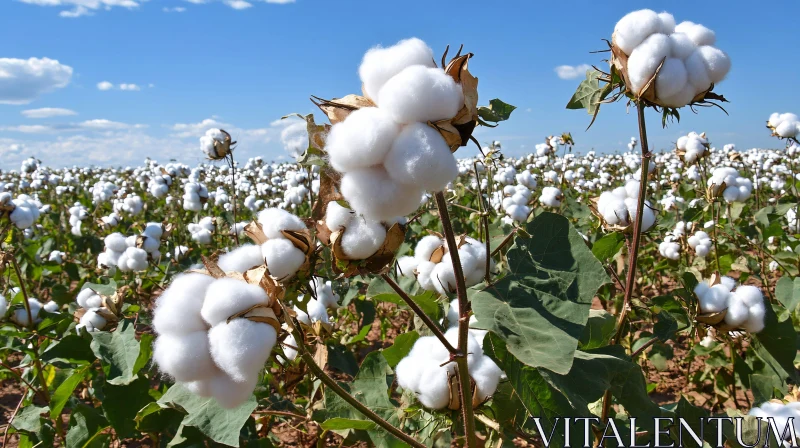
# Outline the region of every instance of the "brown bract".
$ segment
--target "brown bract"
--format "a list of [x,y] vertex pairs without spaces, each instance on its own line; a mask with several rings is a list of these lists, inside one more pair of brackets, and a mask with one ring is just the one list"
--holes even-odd
[[[457,374],[453,374],[448,376],[449,382],[449,398],[448,409],[453,410],[457,410],[461,409],[461,401],[459,392],[460,390],[460,382]],[[478,397],[478,392],[476,384],[474,380],[470,377],[470,389],[472,393],[472,404],[473,408],[480,406],[485,400],[481,401]]]
[[232,150],[232,145],[237,144],[232,139],[230,135],[226,130],[220,129],[221,132],[225,135],[225,139],[221,141],[214,139],[214,154],[207,154],[208,159],[213,160],[220,160],[224,158],[230,154]]
[[383,243],[375,253],[368,258],[359,260],[348,257],[345,253],[341,245],[342,236],[347,229],[333,231],[327,228],[325,222],[321,220],[316,223],[319,238],[322,243],[331,248],[332,256],[332,268],[334,272],[345,278],[365,274],[381,274],[386,272],[392,267],[395,257],[395,253],[404,240],[406,227],[398,223],[394,223],[387,230],[387,235]]

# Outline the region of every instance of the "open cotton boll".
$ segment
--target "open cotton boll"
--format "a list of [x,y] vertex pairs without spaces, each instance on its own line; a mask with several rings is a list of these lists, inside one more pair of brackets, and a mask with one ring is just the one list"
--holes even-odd
[[220,278],[211,283],[206,292],[201,311],[202,318],[210,325],[214,326],[226,321],[230,316],[248,309],[256,305],[268,305],[270,300],[266,293],[258,286],[249,284],[243,281],[230,278]]
[[343,229],[348,226],[351,221],[354,217],[353,211],[347,208],[342,206],[335,201],[332,201],[327,204],[325,219],[327,228],[333,232]]
[[394,140],[400,131],[400,128],[387,111],[381,108],[373,107],[367,107],[353,111],[345,120],[334,125],[327,136],[325,147],[330,159],[331,166],[337,171],[346,172],[361,168],[365,168],[382,163]]
[[334,292],[331,281],[325,281],[319,277],[315,277],[309,282],[309,286],[314,289],[317,299],[322,306],[329,309],[335,309],[339,307],[338,301],[340,296]]
[[470,370],[470,377],[475,381],[477,392],[478,400],[483,401],[495,393],[498,384],[503,372],[492,359],[485,355],[480,358],[475,367]]
[[99,331],[105,328],[107,324],[107,320],[102,316],[96,312],[96,309],[88,309],[81,318],[78,325],[83,328],[90,332]]
[[406,68],[386,82],[378,94],[378,103],[381,109],[389,112],[396,122],[404,124],[450,119],[456,115],[464,104],[464,99],[461,87],[454,79],[439,68],[414,65]]
[[[483,351],[481,346],[475,338],[473,334],[469,332],[467,340],[467,350],[468,354],[467,356],[469,369],[474,369],[477,363],[483,355]],[[452,327],[445,332],[445,337],[454,347],[458,346],[458,326]],[[456,369],[452,362],[448,367],[453,371]],[[437,339],[437,343],[441,344]]]
[[695,88],[695,93],[699,93],[705,91],[710,87],[711,81],[703,56],[697,49],[685,60],[689,83]]
[[659,31],[663,26],[658,14],[651,10],[647,9],[630,12],[617,22],[613,35],[613,41],[624,53],[629,55],[650,35]]
[[434,68],[435,64],[432,49],[421,40],[417,38],[403,39],[395,45],[387,48],[376,47],[371,49],[365,54],[359,69],[359,75],[363,85],[364,93],[373,100],[377,100],[379,91],[387,81],[407,67],[415,65],[421,65]]
[[710,313],[720,312],[726,309],[730,292],[725,286],[719,284],[711,287],[708,290],[705,294],[699,297],[700,307],[703,312]]
[[761,303],[751,306],[748,310],[748,318],[741,327],[751,333],[757,333],[763,330],[765,326],[765,320],[766,310],[763,301]]
[[267,208],[259,213],[258,220],[262,227],[263,232],[268,239],[283,239],[285,238],[281,232],[282,230],[297,231],[308,229],[300,218],[284,210],[276,208]]
[[458,164],[447,143],[438,131],[424,123],[414,123],[405,127],[396,138],[384,162],[385,169],[393,179],[402,184],[414,185],[420,188],[431,191],[442,191],[458,174]]
[[201,312],[208,287],[214,282],[214,278],[200,273],[189,273],[176,276],[167,289],[157,298],[153,321],[153,326],[157,334],[167,334],[178,335],[207,330],[208,326],[201,316]]
[[29,319],[27,310],[23,307],[15,310],[11,319],[18,324],[25,327],[29,326],[40,321],[39,314],[42,308],[42,304],[35,298],[28,299],[28,303],[30,310],[30,315],[34,321],[32,322]]
[[658,14],[658,16],[661,25],[658,32],[668,35],[672,34],[675,30],[676,22],[673,15],[667,12],[662,12]]
[[279,279],[283,279],[294,275],[304,263],[306,259],[305,254],[286,239],[272,239],[265,242],[261,247],[262,255],[265,260],[271,275]]
[[670,97],[679,93],[683,90],[687,83],[688,74],[684,62],[676,58],[667,58],[664,63],[656,79],[656,92],[659,98]]
[[289,361],[294,361],[298,355],[297,344],[296,340],[292,334],[288,334],[284,340],[282,344],[283,352],[286,357]]
[[447,406],[450,400],[450,390],[448,374],[448,370],[437,365],[433,364],[427,364],[421,374],[421,376],[425,380],[418,383],[418,399],[424,406],[433,409],[441,409]]
[[702,58],[708,71],[709,78],[712,83],[719,83],[725,78],[731,67],[731,63],[730,59],[725,52],[709,45],[705,45],[698,47],[697,51]]
[[217,366],[235,381],[240,382],[246,381],[248,377],[256,376],[268,359],[277,339],[276,330],[270,325],[241,318],[237,318],[228,323],[223,322],[211,328],[208,335],[211,356]]
[[230,252],[220,256],[217,262],[218,266],[225,272],[236,272],[243,273],[252,268],[264,264],[264,260],[261,247],[253,244],[245,244]]
[[732,327],[738,327],[746,321],[749,315],[748,309],[742,301],[734,295],[729,296],[728,304],[724,320],[726,324]]
[[345,255],[355,260],[362,260],[370,257],[379,249],[385,240],[387,232],[385,227],[379,221],[372,221],[359,217],[352,220],[349,226],[344,232],[341,237],[341,246]]
[[232,409],[241,406],[251,398],[254,390],[258,382],[258,374],[247,378],[242,382],[237,382],[224,374],[218,374],[209,379],[209,390],[216,401],[223,407],[227,409]]
[[526,206],[522,205],[513,204],[506,208],[506,213],[511,219],[515,221],[522,222],[526,221],[528,216],[530,212],[530,208]]
[[434,279],[432,275],[434,269],[436,268],[437,264],[429,261],[420,261],[416,269],[417,273],[417,280],[420,285],[424,290],[431,291],[436,290],[436,287],[434,285]]
[[685,33],[674,33],[669,36],[671,43],[671,57],[683,60],[687,59],[695,50],[697,46],[695,44]]
[[418,259],[420,262],[425,261],[429,261],[436,250],[444,246],[446,252],[447,248],[444,241],[440,237],[433,235],[427,235],[419,240],[414,250],[414,257]]
[[100,306],[102,300],[91,288],[85,288],[80,291],[76,297],[76,303],[82,308],[91,308]]
[[670,41],[666,35],[660,34],[652,34],[644,40],[641,45],[637,46],[629,56],[627,68],[632,90],[637,93],[641,91],[646,84],[653,76],[656,70],[665,58],[669,56],[671,48]]
[[798,128],[798,122],[794,121],[782,121],[775,129],[775,133],[779,136],[783,138],[788,138],[796,136],[798,133],[800,128]]
[[732,278],[728,276],[722,276],[720,279],[720,285],[722,285],[726,290],[730,292],[731,291],[736,287],[736,281]]
[[422,378],[423,369],[421,365],[426,360],[406,355],[396,366],[394,370],[398,385],[400,387],[405,390],[409,390],[417,393],[419,389],[419,385]]
[[415,271],[420,261],[416,258],[411,256],[404,256],[397,259],[397,274],[404,277],[409,278],[415,278]]
[[142,233],[142,234],[154,239],[158,240],[162,237],[163,233],[163,229],[161,223],[149,222],[146,226]]
[[124,252],[128,248],[128,244],[126,242],[126,238],[120,233],[113,233],[106,236],[104,242],[106,248],[116,252]]
[[709,45],[713,45],[716,41],[715,33],[711,30],[702,25],[688,21],[684,21],[675,27],[674,31],[678,33],[684,33],[698,46]]
[[209,350],[208,335],[206,331],[199,331],[178,336],[166,335],[162,334],[157,337],[154,344],[153,358],[161,371],[182,382],[195,381],[207,378],[210,372],[215,371],[215,365],[211,357]]
[[348,172],[342,177],[341,186],[341,191],[345,198],[355,211],[367,218],[379,221],[388,221],[400,216],[405,216],[415,211],[420,205],[422,198],[422,189],[415,185],[401,184],[393,180],[384,167],[372,167]]

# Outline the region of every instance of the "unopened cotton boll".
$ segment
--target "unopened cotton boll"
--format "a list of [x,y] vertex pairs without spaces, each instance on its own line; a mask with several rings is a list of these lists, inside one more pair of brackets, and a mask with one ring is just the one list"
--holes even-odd
[[228,253],[221,255],[217,262],[218,266],[225,272],[236,272],[243,273],[252,268],[264,264],[264,260],[261,247],[253,244],[245,244]]
[[659,32],[662,27],[662,22],[658,15],[652,10],[644,9],[629,13],[619,20],[615,27],[613,37],[614,42],[624,53],[629,55],[649,36],[654,33]]
[[378,94],[378,103],[381,109],[389,112],[396,122],[406,124],[418,122],[437,121],[454,117],[464,104],[463,92],[460,85],[440,68],[433,68],[420,65],[414,65],[406,68],[386,82]]
[[332,201],[327,204],[325,219],[327,228],[333,232],[343,229],[348,226],[351,221],[354,217],[353,211],[347,208],[342,206],[335,201]]
[[258,216],[258,222],[261,224],[263,232],[268,239],[280,239],[285,238],[281,232],[286,230],[293,231],[300,231],[308,229],[300,218],[284,210],[276,208],[269,208],[260,212]]
[[208,336],[206,331],[199,331],[178,336],[166,335],[161,335],[155,340],[153,354],[153,358],[161,371],[182,382],[195,381],[207,378],[208,374],[215,369],[215,365],[211,357],[209,349]]
[[265,260],[271,275],[279,279],[284,279],[294,275],[305,262],[306,258],[305,254],[286,239],[270,239],[261,246],[262,254]]
[[206,292],[201,311],[201,316],[209,325],[214,326],[226,321],[230,317],[258,305],[269,305],[270,300],[266,293],[258,285],[252,285],[240,280],[229,278],[220,278],[211,283]]
[[202,317],[201,313],[208,288],[214,281],[213,277],[198,273],[185,273],[175,277],[168,288],[157,298],[153,321],[153,326],[157,334],[165,334],[180,335],[207,330],[208,326]]
[[354,260],[361,260],[366,259],[373,255],[381,246],[386,238],[387,232],[385,227],[379,222],[358,217],[352,220],[350,224],[341,236],[341,247],[345,255]]
[[414,185],[420,188],[431,191],[442,191],[458,174],[458,164],[447,143],[438,131],[424,123],[414,123],[405,127],[396,138],[384,162],[385,169],[393,179],[402,184]]
[[641,45],[637,46],[630,55],[628,62],[628,75],[631,82],[631,87],[634,92],[640,92],[655,73],[657,68],[665,58],[669,56],[671,48],[669,39],[666,35],[660,34],[652,34],[644,40]]
[[365,54],[359,69],[359,75],[363,84],[364,92],[370,99],[377,100],[379,91],[387,81],[409,66],[418,65],[430,67],[435,67],[433,52],[421,39],[411,38],[399,42],[394,46],[386,48],[377,47],[371,49]]
[[345,172],[381,164],[389,151],[394,140],[401,130],[390,114],[381,108],[373,107],[366,107],[352,112],[345,120],[334,125],[328,134],[325,147],[330,159],[331,166],[338,171]]
[[355,211],[367,218],[382,221],[388,221],[397,217],[407,215],[415,211],[419,207],[422,197],[422,189],[415,185],[401,184],[393,180],[383,167],[373,167],[348,172],[342,177],[341,186],[341,191],[345,198]]
[[276,342],[277,336],[275,329],[270,325],[241,318],[237,318],[228,323],[224,322],[214,326],[208,333],[208,337],[211,356],[217,366],[235,381],[242,382],[255,375],[256,376],[267,360]]

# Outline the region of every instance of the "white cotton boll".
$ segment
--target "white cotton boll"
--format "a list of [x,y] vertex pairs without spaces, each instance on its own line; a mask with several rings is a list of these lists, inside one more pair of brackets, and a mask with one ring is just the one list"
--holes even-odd
[[262,255],[265,260],[271,275],[279,279],[285,279],[295,274],[304,263],[306,259],[305,254],[286,239],[270,239],[261,246]]
[[330,201],[327,206],[325,218],[328,229],[334,232],[348,226],[354,216],[353,211],[347,208],[342,206],[335,201]]
[[[639,194],[640,186],[640,181],[636,180],[631,180],[626,183],[625,187],[625,191],[628,198],[638,198]],[[654,166],[652,163],[650,166]]]
[[90,308],[87,303],[87,301],[90,297],[98,295],[90,288],[85,288],[80,291],[76,297],[76,303],[82,308]]
[[106,248],[116,252],[124,252],[128,246],[126,242],[126,238],[122,234],[118,233],[113,233],[105,237],[104,243]]
[[446,295],[455,290],[455,273],[452,264],[444,261],[436,265],[431,274],[431,280],[436,291],[443,295]]
[[308,302],[306,307],[308,312],[308,315],[312,323],[314,322],[318,322],[329,323],[329,317],[327,313],[327,307],[318,300],[311,298]]
[[662,34],[668,35],[672,34],[675,30],[676,23],[673,15],[667,12],[662,12],[658,14],[658,16],[661,25],[658,31]]
[[686,59],[685,63],[687,71],[689,83],[694,87],[696,93],[704,92],[711,86],[711,80],[705,62],[701,53],[696,50]]
[[674,31],[680,33],[684,33],[698,46],[709,45],[713,45],[716,41],[715,33],[711,30],[702,25],[688,21],[684,21],[676,26]]
[[657,13],[651,10],[644,9],[629,13],[619,20],[615,26],[613,37],[614,43],[626,54],[630,55],[633,50],[637,47],[650,35],[659,31],[662,27],[662,21]]
[[258,374],[266,362],[276,342],[277,335],[275,329],[270,325],[241,318],[237,318],[228,323],[223,322],[213,327],[208,333],[208,338],[211,355],[216,365],[236,382],[244,382],[248,378]]
[[709,45],[702,45],[697,50],[703,59],[703,60],[708,71],[709,78],[712,83],[719,83],[725,78],[731,67],[731,63],[730,59],[725,52]]
[[416,393],[419,389],[419,385],[422,378],[423,367],[421,366],[426,360],[421,358],[413,357],[409,355],[402,359],[396,366],[394,370],[398,384],[402,389],[412,391]]
[[352,112],[345,120],[334,125],[331,129],[327,137],[325,148],[328,153],[332,167],[341,173],[361,168],[365,168],[382,163],[400,129],[388,112],[376,107],[366,107]]
[[603,217],[607,224],[612,225],[629,225],[629,216],[628,209],[623,200],[617,198],[613,198],[607,203],[602,211]]
[[217,374],[209,380],[209,386],[211,394],[218,403],[223,407],[229,409],[237,408],[245,403],[251,397],[258,382],[258,376],[254,375],[245,379],[243,382],[236,382],[226,375],[222,374]]
[[144,236],[142,247],[143,250],[148,253],[152,253],[156,251],[160,246],[160,240],[149,236]]
[[765,321],[766,310],[763,301],[748,308],[749,316],[742,326],[748,333],[757,333],[763,330],[765,326]]
[[361,260],[371,257],[381,246],[386,238],[387,232],[385,227],[380,222],[368,220],[360,217],[352,220],[349,226],[341,236],[341,247],[345,255],[354,260]]
[[763,295],[757,287],[749,285],[742,285],[737,288],[734,293],[735,296],[744,303],[745,306],[750,307],[760,304],[764,303],[763,299]]
[[359,75],[363,85],[364,93],[373,100],[377,100],[379,91],[387,81],[407,67],[414,65],[421,65],[429,67],[435,67],[433,52],[421,39],[411,38],[399,42],[394,46],[386,48],[377,47],[371,49],[365,54],[359,69]]
[[[645,201],[645,205],[642,214],[641,228],[641,232],[644,232],[648,230],[655,224],[656,218],[655,213],[650,206],[648,201]],[[635,215],[635,210],[630,214]]]
[[[470,332],[467,339],[467,357],[469,369],[474,369],[480,359],[483,355],[483,351],[481,346],[478,342],[474,335]],[[458,346],[458,327],[452,327],[445,332],[445,337],[454,347]],[[455,366],[451,364],[447,365],[451,372],[455,372]]]
[[389,175],[397,182],[414,186],[431,191],[442,191],[458,174],[458,165],[447,143],[438,131],[424,123],[414,123],[405,127],[396,138],[384,162],[384,166]]
[[137,236],[135,235],[131,235],[127,237],[126,236],[125,241],[127,247],[136,247],[137,241]]
[[724,321],[725,319],[726,324],[732,327],[738,327],[747,320],[749,314],[748,309],[745,305],[736,295],[731,295],[728,301],[728,305]]
[[695,252],[697,256],[705,258],[710,252],[710,246],[704,245],[700,245],[695,248]]
[[346,173],[343,177],[341,183],[341,191],[345,198],[355,211],[367,218],[381,221],[394,219],[399,216],[405,216],[415,211],[421,203],[422,197],[422,189],[415,185],[401,184],[393,180],[383,167],[377,167],[357,170]]
[[722,312],[727,306],[728,298],[730,294],[729,290],[722,285],[718,284],[711,287],[708,290],[704,295],[698,297],[699,299],[701,310],[706,313]]
[[217,262],[218,266],[225,272],[236,272],[243,273],[252,268],[264,264],[261,247],[253,244],[245,244],[230,252],[220,256]]
[[153,321],[153,326],[157,334],[165,334],[180,335],[200,331],[206,331],[208,326],[201,316],[201,310],[203,306],[207,289],[214,281],[213,277],[198,273],[179,274],[174,278],[168,288],[157,298]]
[[210,372],[215,371],[215,365],[210,355],[207,331],[199,331],[178,336],[166,335],[161,335],[156,338],[154,345],[153,358],[161,371],[182,382],[195,381],[207,378]]
[[[681,90],[670,96],[661,96],[659,93],[659,101],[668,107],[682,107],[692,102],[692,101],[696,95],[694,86],[690,83],[686,82],[681,89]],[[696,157],[696,152],[691,155],[687,151],[686,159],[687,163],[692,163]]]
[[298,355],[298,351],[297,349],[298,345],[295,338],[292,334],[288,334],[284,340],[282,344],[283,344],[283,352],[286,357],[289,361],[294,361]]
[[723,276],[720,278],[720,282],[719,284],[725,288],[729,292],[733,290],[736,286],[736,281],[732,278],[727,276]]
[[695,50],[697,46],[694,43],[685,33],[674,33],[669,36],[671,41],[671,56],[678,59],[683,60],[687,59]]
[[147,253],[142,249],[134,247],[128,247],[124,253],[126,267],[121,265],[124,263],[120,263],[120,269],[134,271],[142,271],[146,270],[148,265],[147,260]]
[[644,42],[633,50],[628,60],[628,74],[632,85],[630,87],[635,92],[640,92],[647,83],[653,76],[656,70],[663,60],[669,56],[671,47],[669,38],[665,35],[661,34],[654,34],[647,37]]
[[775,133],[779,136],[783,138],[788,138],[795,137],[798,133],[798,126],[796,121],[782,121],[775,129]]
[[447,406],[450,400],[450,392],[448,374],[447,369],[434,364],[428,364],[424,369],[421,376],[425,381],[420,381],[418,387],[419,391],[418,400],[426,407],[432,409],[441,409]]
[[483,402],[489,397],[493,395],[496,389],[503,372],[492,359],[485,355],[480,358],[475,367],[470,370],[470,376],[475,382],[477,390],[477,396],[479,401]]
[[408,256],[403,256],[397,259],[397,275],[408,278],[415,278],[415,271],[420,261],[416,257]]
[[[18,309],[14,311],[12,318],[13,321],[22,326],[26,327],[31,325],[31,321],[29,320],[27,311],[24,307]],[[38,315],[42,308],[42,304],[38,300],[34,298],[28,299],[28,303],[30,310],[30,315],[33,319],[33,323],[36,323],[40,321]]]
[[440,68],[432,68],[420,65],[415,65],[406,68],[386,82],[379,92],[377,101],[381,109],[389,112],[396,122],[403,124],[419,122],[435,121],[453,118],[459,111],[464,104],[463,92],[460,85]]
[[522,222],[526,221],[528,216],[530,212],[530,208],[526,206],[522,205],[512,204],[506,210],[507,215],[513,220],[518,222]]
[[258,216],[258,222],[261,224],[263,232],[268,239],[281,239],[285,238],[281,232],[282,230],[299,231],[308,229],[300,218],[284,210],[276,208],[269,208],[260,212]]
[[685,150],[687,149],[687,145],[690,139],[686,136],[680,136],[676,143],[676,146],[678,149]]
[[427,291],[431,291],[436,290],[436,286],[434,286],[434,280],[432,274],[438,263],[433,263],[429,261],[420,261],[416,269],[417,273],[417,280],[421,287]]
[[737,201],[739,194],[739,190],[737,186],[728,186],[723,192],[723,197],[727,203],[731,203]]
[[710,287],[707,282],[699,282],[693,291],[698,298],[702,297],[709,291]]
[[445,242],[437,236],[433,235],[427,235],[419,240],[414,250],[414,257],[418,259],[420,262],[425,261],[429,261],[434,252],[441,247],[445,247],[446,250]]
[[86,311],[79,321],[79,325],[81,325],[89,331],[99,331],[105,328],[107,324],[107,320],[102,316],[96,312],[96,309],[91,309]]
[[161,223],[151,222],[146,224],[146,226],[142,234],[147,236],[156,240],[160,240],[163,234],[163,229]]
[[209,325],[214,326],[225,321],[232,315],[247,310],[256,305],[268,305],[270,300],[266,293],[258,286],[249,284],[243,281],[230,278],[220,278],[211,283],[206,292],[201,311],[201,316]]

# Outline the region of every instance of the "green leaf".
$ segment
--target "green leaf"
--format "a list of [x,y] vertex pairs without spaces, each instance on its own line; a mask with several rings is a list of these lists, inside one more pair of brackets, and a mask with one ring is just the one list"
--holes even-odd
[[183,412],[170,408],[164,408],[156,402],[151,402],[138,411],[134,419],[136,430],[145,433],[159,433],[167,431],[169,427],[178,428],[184,417]]
[[140,351],[140,343],[136,340],[133,320],[125,319],[119,322],[117,329],[113,333],[103,332],[92,332],[93,339],[90,345],[95,354],[101,361],[109,383],[117,385],[130,384],[135,378],[135,368]]
[[90,366],[88,365],[80,369],[74,371],[67,379],[62,382],[54,392],[51,398],[50,406],[51,406],[50,414],[53,419],[59,418],[61,412],[77,386],[81,383],[84,377],[89,370]]
[[411,331],[409,332],[400,334],[396,337],[393,345],[387,348],[382,351],[384,357],[391,368],[394,368],[403,358],[407,356],[416,341],[419,339],[420,335],[415,331]]
[[31,405],[23,407],[13,419],[11,424],[16,430],[25,432],[36,433],[40,431],[42,427],[42,414],[48,413],[49,409],[47,406],[42,407]]
[[614,232],[605,235],[595,242],[592,247],[592,252],[597,259],[604,263],[605,263],[614,258],[624,245],[625,241],[625,238],[623,234],[619,232]]
[[377,428],[377,426],[374,422],[370,421],[350,419],[340,418],[333,418],[327,420],[320,425],[323,430],[344,430],[348,429],[367,430],[373,430]]
[[109,279],[109,284],[84,283],[82,290],[88,288],[93,290],[98,294],[103,296],[110,297],[116,293],[117,289],[117,285],[114,279]]
[[97,358],[90,346],[90,338],[74,334],[70,334],[48,347],[46,351],[41,355],[41,360],[48,363],[59,360],[71,363],[93,363]]
[[149,394],[150,387],[148,378],[140,377],[138,379],[126,385],[117,386],[107,383],[103,387],[104,398],[102,402],[102,408],[105,416],[116,432],[118,436],[124,438],[132,436],[136,427],[136,423],[135,419],[141,409],[154,401]]
[[251,397],[247,402],[234,409],[226,409],[219,405],[215,399],[199,397],[180,384],[174,384],[158,402],[162,407],[177,409],[186,413],[181,425],[194,427],[216,442],[231,446],[239,446],[239,432],[257,405],[255,397]]
[[478,107],[478,114],[481,119],[488,122],[492,122],[496,123],[510,119],[511,113],[517,108],[498,99],[491,99],[488,106],[484,106]]
[[132,373],[135,374],[137,373],[149,363],[152,356],[152,352],[153,348],[152,345],[155,338],[154,334],[147,333],[143,333],[140,338],[140,341],[139,345],[140,349],[139,354],[134,365]]
[[796,278],[793,280],[789,277],[782,277],[777,283],[775,291],[775,296],[785,308],[791,312],[794,312],[800,304],[800,278]]
[[752,345],[756,355],[764,362],[763,369],[754,370],[753,374],[760,374],[773,377],[773,382],[781,385],[781,393],[788,393],[788,379],[796,384],[798,380],[798,375],[794,365],[794,360],[797,354],[797,335],[792,324],[792,320],[788,318],[782,321],[778,321],[778,313],[773,308],[780,307],[779,305],[766,303],[765,329],[752,336]]
[[109,435],[100,433],[109,426],[107,422],[95,409],[84,404],[78,404],[72,411],[70,416],[69,431],[67,432],[66,445],[68,448],[77,447],[86,448],[103,446]]
[[[416,295],[412,295],[417,283],[415,279],[404,279],[398,280],[398,285],[409,294],[409,296],[433,321],[438,321],[443,317],[437,300],[437,294],[432,291],[423,291]],[[367,290],[366,296],[371,299],[377,302],[388,302],[393,303],[405,309],[409,309],[404,300],[380,277],[377,277],[371,281]]]
[[527,225],[526,231],[531,237],[517,237],[514,244],[507,254],[510,273],[491,287],[480,291],[470,290],[472,307],[477,319],[476,327],[492,331],[505,341],[510,352],[522,362],[532,367],[543,367],[560,374],[565,374],[570,371],[578,341],[583,335],[593,297],[600,286],[609,280],[604,268],[587,247],[582,237],[563,216],[544,211]]
[[614,316],[604,310],[590,310],[589,318],[583,334],[579,342],[581,350],[586,350],[600,347],[608,345],[611,339],[616,334],[616,320]]

